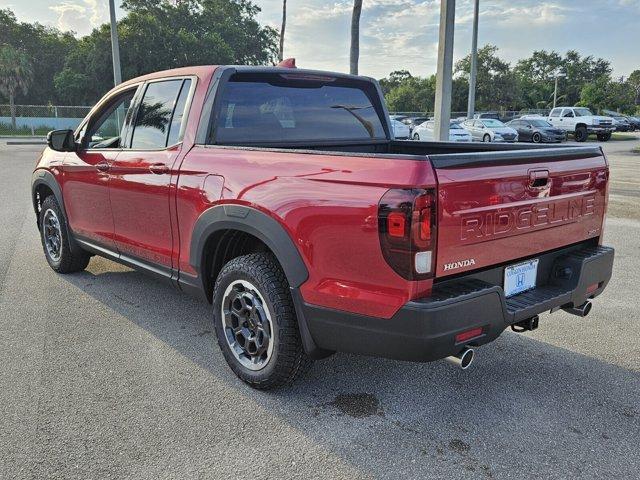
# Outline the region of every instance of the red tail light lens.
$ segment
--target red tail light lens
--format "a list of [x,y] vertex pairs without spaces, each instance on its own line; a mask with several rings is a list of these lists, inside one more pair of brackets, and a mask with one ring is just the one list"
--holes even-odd
[[387,218],[387,230],[390,236],[399,238],[403,238],[405,235],[406,227],[405,229],[406,223],[405,218],[403,214],[396,212],[391,212]]
[[409,280],[419,280],[432,277],[434,271],[433,264],[435,257],[435,230],[436,226],[435,191],[430,189],[394,189],[388,191],[380,201],[378,210],[379,220],[379,232],[382,251],[386,261],[401,276]]

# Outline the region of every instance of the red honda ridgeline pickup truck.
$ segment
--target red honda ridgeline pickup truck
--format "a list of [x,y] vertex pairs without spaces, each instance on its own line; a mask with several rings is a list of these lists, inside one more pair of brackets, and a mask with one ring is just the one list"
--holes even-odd
[[371,78],[279,67],[207,66],[165,71],[130,80],[105,95],[75,131],[52,131],[33,175],[32,194],[46,259],[55,272],[68,273],[85,269],[92,255],[100,255],[148,272],[210,302],[219,346],[232,370],[252,387],[265,389],[291,382],[315,360],[337,351],[424,362],[447,358],[466,368],[472,361],[474,348],[495,340],[508,326],[518,331],[536,329],[540,312],[562,309],[584,317],[611,277],[614,251],[602,244],[608,181],[608,164],[599,146],[541,147],[512,145],[433,143],[394,140],[380,86]]

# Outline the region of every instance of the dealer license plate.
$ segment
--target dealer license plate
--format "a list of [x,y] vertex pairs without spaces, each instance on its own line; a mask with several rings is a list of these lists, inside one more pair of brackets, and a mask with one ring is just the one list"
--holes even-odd
[[510,266],[505,268],[504,279],[504,289],[506,297],[510,297],[535,288],[536,286],[537,271],[539,260],[534,258],[533,260]]

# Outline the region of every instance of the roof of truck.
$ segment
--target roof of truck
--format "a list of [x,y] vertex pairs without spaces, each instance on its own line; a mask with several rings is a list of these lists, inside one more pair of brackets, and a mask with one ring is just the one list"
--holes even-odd
[[328,76],[340,78],[350,78],[362,80],[373,80],[368,77],[352,75],[338,72],[324,71],[276,66],[258,66],[236,65],[205,65],[201,66],[191,66],[154,72],[127,80],[120,85],[124,86],[145,81],[176,76],[181,76],[194,75],[201,79],[209,78],[218,68],[232,68],[239,72],[248,72],[277,73],[275,72],[290,73],[293,71],[300,74],[311,75]]
[[122,85],[126,85],[154,79],[176,76],[194,75],[200,78],[205,78],[211,75],[220,66],[212,65],[208,65],[204,66],[192,66],[166,70],[151,73],[130,79],[122,83]]

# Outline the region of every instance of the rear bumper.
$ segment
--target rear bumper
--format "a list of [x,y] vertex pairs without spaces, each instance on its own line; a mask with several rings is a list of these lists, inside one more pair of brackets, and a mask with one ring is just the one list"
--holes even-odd
[[[613,248],[597,246],[583,247],[579,246],[539,255],[538,288],[506,299],[503,290],[494,279],[502,277],[504,266],[434,285],[431,297],[406,303],[391,319],[375,318],[304,304],[298,292],[293,291],[304,344],[310,356],[318,357],[336,351],[422,362],[437,360],[460,352],[465,345],[479,346],[493,341],[509,326],[538,314],[564,307],[577,306],[602,293],[611,276],[614,254]],[[467,342],[455,343],[456,334],[482,326],[483,334]],[[586,289],[596,284],[597,288],[589,293]]]

